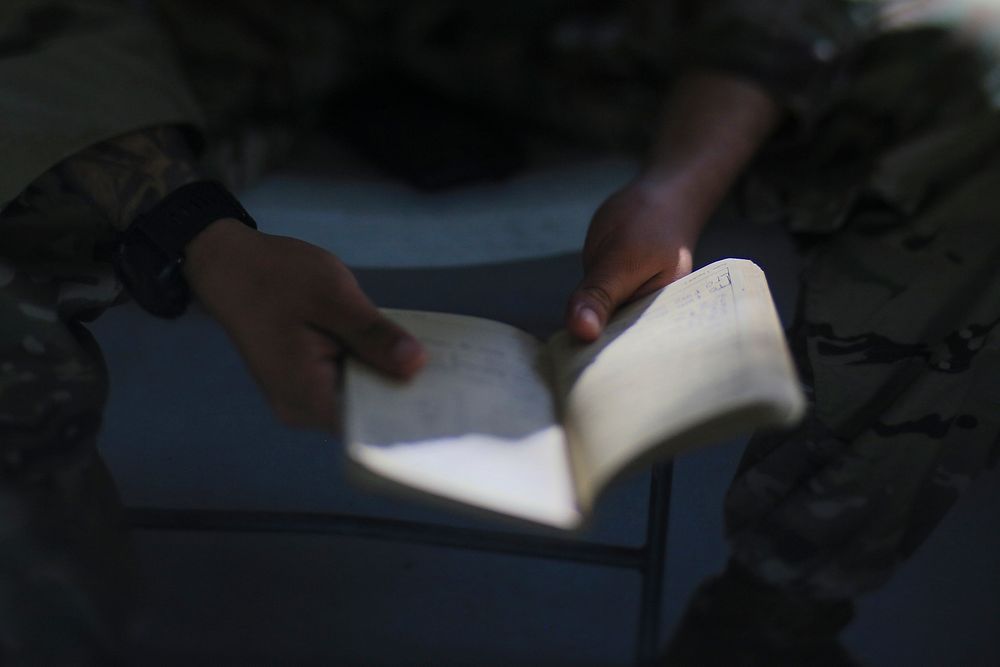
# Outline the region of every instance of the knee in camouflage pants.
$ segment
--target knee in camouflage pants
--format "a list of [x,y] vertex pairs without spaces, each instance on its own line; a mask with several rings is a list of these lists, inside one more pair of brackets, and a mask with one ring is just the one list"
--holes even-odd
[[0,597],[0,660],[5,664],[117,664],[134,578],[134,568],[114,484],[97,453],[96,441],[108,392],[107,374],[99,348],[82,323],[89,309],[114,302],[120,289],[108,265],[94,260],[94,246],[111,232],[107,223],[81,217],[81,208],[44,196],[44,179],[30,189],[0,217],[0,236],[4,243],[0,257],[0,514],[0,581],[5,591]]
[[[967,63],[951,76],[930,76],[928,69],[948,60],[950,46],[932,33],[892,36],[874,48],[869,70],[857,83],[868,92],[848,100],[860,119],[843,110],[811,150],[813,155],[835,154],[861,137],[868,143],[887,127],[877,112],[885,102],[870,92],[889,89],[922,90],[928,99],[954,99],[967,113],[950,117],[916,98],[912,108],[895,113],[898,135],[879,150],[870,177],[860,183],[817,170],[776,178],[795,189],[785,202],[793,230],[813,233],[796,322],[788,336],[813,407],[804,423],[793,432],[757,434],[750,442],[725,499],[725,524],[732,552],[728,570],[698,589],[668,651],[668,664],[854,665],[835,640],[851,617],[851,600],[884,584],[900,564],[922,544],[958,497],[985,468],[995,466],[1000,453],[1000,227],[995,220],[1000,193],[1000,117],[968,81],[976,66]],[[865,167],[845,161],[846,172]],[[720,632],[733,641],[718,643]]]

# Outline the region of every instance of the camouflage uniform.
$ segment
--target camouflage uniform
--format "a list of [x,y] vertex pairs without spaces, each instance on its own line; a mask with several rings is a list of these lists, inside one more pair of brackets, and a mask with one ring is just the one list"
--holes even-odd
[[121,288],[99,250],[111,237],[112,226],[80,200],[65,195],[50,168],[76,151],[125,131],[147,126],[198,122],[198,109],[171,57],[166,38],[146,21],[124,10],[123,3],[93,1],[58,3],[10,0],[0,4],[0,137],[4,164],[0,169],[0,554],[0,663],[7,665],[115,665],[123,660],[122,638],[131,618],[135,566],[114,485],[95,447],[108,392],[107,373],[99,348],[83,324],[119,299]]
[[[639,148],[651,132],[660,93],[678,67],[707,64],[762,82],[792,113],[793,120],[751,172],[739,195],[749,218],[779,219],[802,239],[810,260],[803,278],[803,302],[790,340],[816,406],[803,428],[792,434],[763,434],[753,440],[726,502],[734,566],[695,597],[690,619],[726,617],[733,599],[768,610],[784,599],[788,634],[770,642],[779,647],[812,619],[824,642],[850,617],[842,602],[877,585],[923,539],[963,486],[996,455],[1000,395],[996,290],[1000,226],[985,224],[1000,168],[994,155],[1000,127],[979,87],[981,68],[934,30],[871,36],[871,3],[832,0],[588,3],[586,12],[569,1],[488,3],[303,0],[297,3],[167,0],[142,3],[158,20],[138,14],[124,1],[51,2],[13,0],[0,9],[0,107],[7,166],[0,170],[0,501],[10,508],[0,529],[3,580],[37,582],[23,554],[48,553],[63,595],[37,595],[40,619],[59,605],[80,605],[76,631],[107,652],[121,587],[94,573],[123,562],[127,551],[117,539],[113,494],[95,494],[85,480],[108,481],[93,450],[108,386],[104,365],[82,322],[121,299],[120,288],[101,253],[112,226],[38,176],[64,157],[111,136],[153,125],[185,125],[207,140],[206,159],[234,186],[252,179],[293,143],[296,129],[320,122],[320,103],[332,90],[390,66],[440,89],[608,146]],[[92,520],[58,542],[39,540],[39,529],[80,518]],[[74,560],[75,546],[93,539],[99,563]],[[10,608],[0,605],[0,625],[17,627]],[[74,598],[72,581],[94,589]],[[0,650],[18,655],[4,632]],[[108,511],[88,510],[100,498]]]
[[812,127],[809,151],[792,144],[764,156],[742,194],[751,216],[780,217],[798,236],[807,255],[799,309],[789,337],[813,407],[802,427],[788,433],[759,433],[751,440],[726,498],[725,518],[732,554],[728,570],[699,587],[668,650],[667,664],[855,665],[835,640],[852,616],[852,599],[885,583],[899,565],[922,544],[963,490],[1000,455],[1000,226],[989,220],[1000,193],[1000,117],[980,84],[989,63],[939,29],[889,33],[866,49],[854,75]]

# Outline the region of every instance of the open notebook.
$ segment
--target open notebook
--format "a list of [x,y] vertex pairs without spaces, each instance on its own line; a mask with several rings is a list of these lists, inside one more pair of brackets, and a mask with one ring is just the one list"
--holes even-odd
[[762,426],[790,426],[800,419],[806,406],[763,272],[749,260],[726,259],[711,264],[619,311],[597,342],[582,345],[563,331],[543,342],[518,329],[499,322],[459,315],[401,310],[385,311],[426,345],[430,358],[424,370],[408,383],[388,379],[353,359],[348,361],[345,384],[345,438],[349,457],[371,472],[417,490],[481,508],[567,529],[581,524],[602,489],[628,468],[670,458],[690,447],[710,444]]

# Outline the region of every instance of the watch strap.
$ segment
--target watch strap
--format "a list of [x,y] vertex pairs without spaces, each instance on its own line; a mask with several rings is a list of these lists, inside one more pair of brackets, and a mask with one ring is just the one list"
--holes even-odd
[[227,218],[233,218],[256,230],[256,223],[239,202],[220,182],[207,180],[190,183],[174,190],[149,211],[136,218],[126,231],[125,235],[141,234],[169,258],[183,258],[185,246],[208,226],[216,221]]
[[149,211],[137,217],[127,229],[119,234],[111,254],[111,262],[126,290],[139,305],[152,314],[167,318],[177,317],[184,312],[191,298],[190,290],[180,270],[185,258],[184,251],[189,242],[215,221],[232,218],[256,230],[254,221],[232,194],[216,181],[199,181],[182,186],[171,193]]

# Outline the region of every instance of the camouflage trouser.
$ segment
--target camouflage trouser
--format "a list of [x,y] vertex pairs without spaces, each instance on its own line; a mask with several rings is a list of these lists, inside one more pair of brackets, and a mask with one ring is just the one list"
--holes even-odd
[[[1000,458],[1000,227],[995,218],[1000,195],[1000,117],[969,84],[977,68],[933,32],[893,35],[871,49],[867,69],[824,126],[806,157],[792,162],[799,173],[784,173],[781,165],[762,166],[790,225],[808,245],[799,309],[788,337],[813,406],[803,425],[790,433],[758,433],[749,444],[725,500],[726,533],[733,552],[726,572],[699,587],[671,646],[667,664],[853,665],[834,640],[852,616],[851,600],[882,585],[925,540],[972,479]],[[909,107],[892,109],[881,95],[894,87],[906,93]],[[857,150],[858,143],[877,149],[874,155]]]
[[814,409],[803,427],[792,433],[760,435],[753,440],[727,498],[727,527],[738,561],[774,583],[824,597],[852,597],[883,582],[895,565],[919,545],[963,489],[1000,454],[1000,226],[990,217],[1000,189],[1000,160],[993,158],[967,174],[904,225],[883,226],[884,221],[860,211],[847,228],[827,243],[809,267],[799,322],[792,332],[801,368],[812,391]]
[[883,208],[859,209],[846,228],[821,245],[807,269],[797,323],[788,334],[814,407],[801,427],[788,433],[760,433],[750,441],[725,502],[726,531],[732,550],[727,572],[706,582],[696,592],[668,651],[667,665],[854,665],[836,642],[837,635],[852,618],[853,599],[884,584],[904,560],[920,547],[964,489],[987,467],[996,465],[1000,452],[1000,228],[990,217],[1000,190],[1000,159],[992,157],[969,171],[918,214],[886,226]]
[[[850,159],[851,141],[871,141],[878,131],[888,136],[862,182],[840,180],[836,194],[823,190],[833,178],[795,183],[798,191],[789,200],[792,224],[817,233],[804,276],[801,308],[789,337],[814,403],[804,427],[793,433],[760,435],[752,441],[726,502],[727,528],[737,562],[773,584],[823,598],[853,597],[882,583],[896,565],[919,545],[959,494],[985,466],[995,462],[1000,450],[1000,228],[995,218],[1000,195],[1000,119],[973,87],[977,66],[938,33],[926,32],[891,36],[870,51],[867,71],[844,97],[851,104],[813,147],[815,154],[841,149],[839,160],[849,170],[863,167]],[[906,93],[907,106],[889,117],[881,93],[894,86]],[[840,203],[839,209],[809,207],[823,201]]]
[[113,481],[97,453],[96,441],[108,392],[107,374],[99,348],[80,320],[114,301],[119,290],[109,265],[94,259],[94,246],[111,234],[110,224],[87,215],[87,207],[38,195],[40,187],[31,188],[0,217],[0,439],[0,662],[6,665],[65,664],[116,664],[120,658],[121,634],[126,626],[135,570]]

